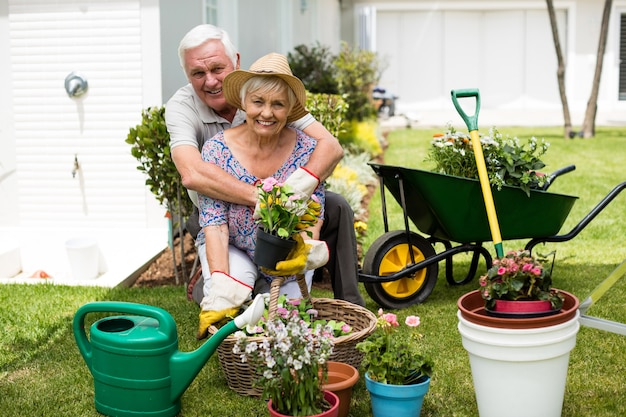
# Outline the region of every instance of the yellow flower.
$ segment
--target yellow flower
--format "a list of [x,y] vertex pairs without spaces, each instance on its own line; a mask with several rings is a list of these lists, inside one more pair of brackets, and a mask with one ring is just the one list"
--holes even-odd
[[362,221],[356,221],[354,224],[355,231],[360,235],[365,233],[366,232],[368,227],[367,223],[366,223]]

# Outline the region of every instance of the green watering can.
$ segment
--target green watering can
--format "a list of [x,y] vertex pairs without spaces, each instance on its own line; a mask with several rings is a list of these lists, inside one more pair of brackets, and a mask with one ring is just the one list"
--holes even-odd
[[[231,334],[247,325],[257,323],[262,316],[265,308],[263,296],[259,294],[244,312],[225,325],[199,348],[191,352],[179,352],[176,325],[169,312],[157,307],[127,302],[92,302],[79,308],[73,320],[73,330],[77,345],[94,379],[96,409],[102,414],[121,417],[140,416],[163,417],[177,415],[181,408],[181,396],[223,340]],[[117,312],[129,315],[105,317],[92,324],[88,340],[85,330],[85,318],[88,313]]]

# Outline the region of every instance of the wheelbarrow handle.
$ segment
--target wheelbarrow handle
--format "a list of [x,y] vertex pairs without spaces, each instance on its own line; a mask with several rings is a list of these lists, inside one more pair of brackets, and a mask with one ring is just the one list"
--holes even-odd
[[[480,109],[480,95],[478,89],[459,89],[457,90],[451,90],[451,95],[453,103],[458,112],[464,121],[469,131],[478,131],[478,116]],[[459,103],[458,98],[467,98],[469,97],[475,97],[476,100],[475,105],[475,110],[472,116],[467,115]]]

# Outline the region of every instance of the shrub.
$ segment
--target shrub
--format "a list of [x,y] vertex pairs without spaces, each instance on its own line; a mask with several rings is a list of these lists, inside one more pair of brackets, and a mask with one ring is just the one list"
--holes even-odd
[[330,51],[329,46],[323,46],[318,42],[310,47],[303,45],[299,45],[294,48],[296,52],[287,54],[288,61],[294,75],[301,79],[307,90],[313,93],[338,94],[338,84],[335,75],[335,71],[333,63],[336,58]]
[[192,203],[182,183],[181,178],[171,158],[170,151],[170,137],[166,127],[164,115],[165,106],[148,108],[142,111],[142,123],[130,129],[125,143],[132,145],[131,154],[141,163],[136,168],[147,175],[146,184],[159,202],[167,207],[170,212],[179,214],[184,219],[192,212]]
[[348,105],[344,97],[332,94],[314,93],[307,92],[307,99],[306,106],[315,119],[325,126],[328,131],[335,137],[339,137],[344,128],[345,117],[348,109]]
[[364,153],[346,153],[342,160],[335,169],[333,173],[327,180],[328,188],[333,191],[344,196],[350,205],[358,219],[363,213],[362,200],[366,196],[368,191],[367,186],[376,184],[377,178],[373,170],[366,164],[370,159],[370,154]]
[[354,119],[351,122],[346,124],[346,129],[339,134],[339,140],[344,147],[355,149],[355,153],[362,152],[367,152],[372,158],[382,153],[382,149],[378,134],[378,123],[373,119],[362,121],[358,121]]
[[382,65],[375,52],[355,48],[351,48],[347,43],[343,42],[341,47],[341,51],[335,61],[336,73],[340,93],[346,95],[349,106],[347,115],[347,119],[351,120],[355,119],[359,121],[376,117],[376,111],[372,101],[371,95],[373,87],[378,83],[382,70]]
[[295,46],[295,53],[288,53],[288,60],[294,74],[302,80],[307,90],[313,93],[338,94],[342,96],[348,105],[347,112],[345,118],[349,120],[355,119],[359,121],[376,117],[376,112],[371,96],[373,87],[377,84],[383,69],[382,64],[375,52],[350,47],[344,42],[338,55],[332,55],[329,48],[318,43],[310,47],[303,45]]
[[[145,183],[161,204],[166,206],[169,213],[174,215],[175,220],[170,217],[170,224],[174,228],[178,228],[180,237],[184,234],[182,225],[192,212],[193,206],[170,154],[170,137],[166,127],[164,115],[165,106],[148,108],[142,111],[142,123],[130,129],[125,142],[132,146],[131,153],[140,163],[136,168],[147,175]],[[175,255],[172,250],[177,284],[179,281]],[[181,238],[181,258],[184,259],[184,244]],[[186,272],[182,261],[182,271],[184,276]],[[173,250],[173,241],[168,244]]]

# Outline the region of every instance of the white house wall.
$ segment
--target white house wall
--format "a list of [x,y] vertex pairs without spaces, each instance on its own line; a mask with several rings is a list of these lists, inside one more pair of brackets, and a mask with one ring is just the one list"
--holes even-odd
[[[158,9],[155,1],[62,1],[8,0],[9,47],[13,128],[16,170],[12,179],[18,185],[1,191],[18,194],[4,195],[0,198],[18,218],[1,218],[2,222],[25,227],[137,227],[162,226],[163,209],[159,207],[145,185],[145,176],[136,169],[138,163],[130,154],[130,146],[124,142],[130,127],[139,124],[143,107],[161,104],[158,47]],[[74,70],[85,76],[89,84],[88,94],[80,98],[69,98],[64,89],[64,78]],[[80,169],[72,175],[75,157]]]
[[[380,85],[399,96],[398,111],[425,121],[431,113],[439,113],[437,124],[444,123],[456,115],[450,100],[450,89],[478,87],[481,91],[483,114],[500,124],[527,123],[562,124],[562,112],[556,76],[556,57],[545,1],[353,1],[345,0],[344,11],[351,4],[355,25],[353,39],[362,37],[363,20],[358,18],[367,10],[371,27],[371,46],[388,64],[380,81]],[[560,38],[566,64],[566,86],[573,123],[581,123],[591,88],[604,1],[598,0],[555,1]],[[626,1],[614,1],[598,103],[597,123],[626,123],[626,102],[618,100],[619,30],[619,13],[626,11]]]

